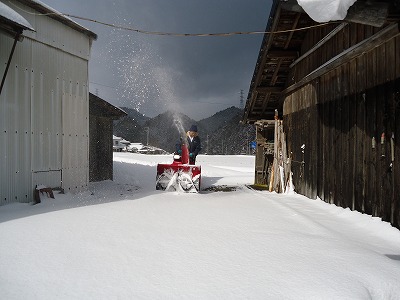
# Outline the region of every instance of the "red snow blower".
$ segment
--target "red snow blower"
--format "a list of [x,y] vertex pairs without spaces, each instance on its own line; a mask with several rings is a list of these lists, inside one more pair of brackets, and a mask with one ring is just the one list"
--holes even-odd
[[174,160],[172,164],[157,164],[156,189],[158,190],[175,191],[192,192],[196,193],[200,191],[201,173],[201,166],[189,165],[189,152],[186,144],[183,143],[181,147],[182,152],[181,155],[175,154],[173,158]]

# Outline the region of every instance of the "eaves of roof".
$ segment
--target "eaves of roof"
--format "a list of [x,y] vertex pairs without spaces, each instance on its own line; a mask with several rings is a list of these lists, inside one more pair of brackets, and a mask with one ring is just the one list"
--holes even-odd
[[18,2],[31,8],[42,14],[48,14],[48,18],[49,17],[62,23],[77,31],[82,33],[88,36],[90,39],[95,40],[97,39],[97,35],[95,33],[79,24],[71,19],[63,15],[59,12],[47,5],[40,1],[36,0],[17,0]]
[[[271,9],[266,29],[266,33],[263,39],[251,82],[244,112],[241,122],[252,124],[258,120],[264,119],[274,119],[276,109],[281,115],[285,89],[287,85],[289,72],[295,61],[300,60],[301,48],[309,27],[318,23],[312,20],[302,9],[295,0],[274,0]],[[399,22],[400,18],[400,0],[391,1],[387,0],[378,0],[373,2],[379,6],[389,5],[388,14],[377,21],[381,22]],[[369,25],[356,14],[349,14],[344,21]],[[358,4],[371,5],[367,0],[358,0]],[[291,31],[300,28],[305,28],[307,29],[296,31]]]
[[94,110],[90,111],[90,114],[99,115],[106,117],[109,117],[113,119],[118,119],[122,117],[127,116],[127,113],[121,109],[115,106],[95,95],[91,93],[89,93],[89,102],[91,107],[95,107],[95,112]]
[[34,29],[30,23],[22,16],[17,12],[10,7],[0,1],[0,29],[13,36],[17,34],[21,34],[23,30],[29,30],[34,31]]

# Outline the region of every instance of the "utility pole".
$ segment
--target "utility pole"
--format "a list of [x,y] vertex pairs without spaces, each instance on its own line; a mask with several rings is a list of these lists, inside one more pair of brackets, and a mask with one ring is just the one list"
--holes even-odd
[[241,89],[240,92],[240,103],[239,107],[240,109],[244,109],[244,98],[243,89]]
[[249,137],[249,131],[247,131],[247,155],[251,154],[250,153],[250,145],[249,142],[250,144]]
[[149,143],[149,127],[145,127],[144,129],[146,130],[147,134],[146,144],[148,147]]

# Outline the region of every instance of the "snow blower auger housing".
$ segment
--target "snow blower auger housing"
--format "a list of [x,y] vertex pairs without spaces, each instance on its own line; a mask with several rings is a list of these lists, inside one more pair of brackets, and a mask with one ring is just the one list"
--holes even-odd
[[179,191],[196,193],[200,191],[201,173],[201,166],[193,165],[189,165],[189,153],[186,145],[183,144],[181,148],[182,148],[182,155],[174,154],[174,160],[172,164],[157,164],[156,189],[158,190],[175,191]]

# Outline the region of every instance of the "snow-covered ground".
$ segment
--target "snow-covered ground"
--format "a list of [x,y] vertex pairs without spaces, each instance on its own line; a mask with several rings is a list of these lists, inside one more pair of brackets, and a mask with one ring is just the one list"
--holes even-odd
[[91,184],[90,191],[76,195],[56,194],[56,199],[44,199],[42,203],[34,206],[27,204],[13,204],[0,207],[0,299],[232,299],[400,299],[400,231],[379,219],[297,195],[284,195],[248,189],[244,186],[253,182],[254,156],[199,156],[198,163],[202,165],[202,188],[221,185],[237,186],[233,192],[204,192],[196,194],[169,193],[155,190],[156,163],[171,163],[171,156],[150,156],[128,153],[114,153],[114,181]]

